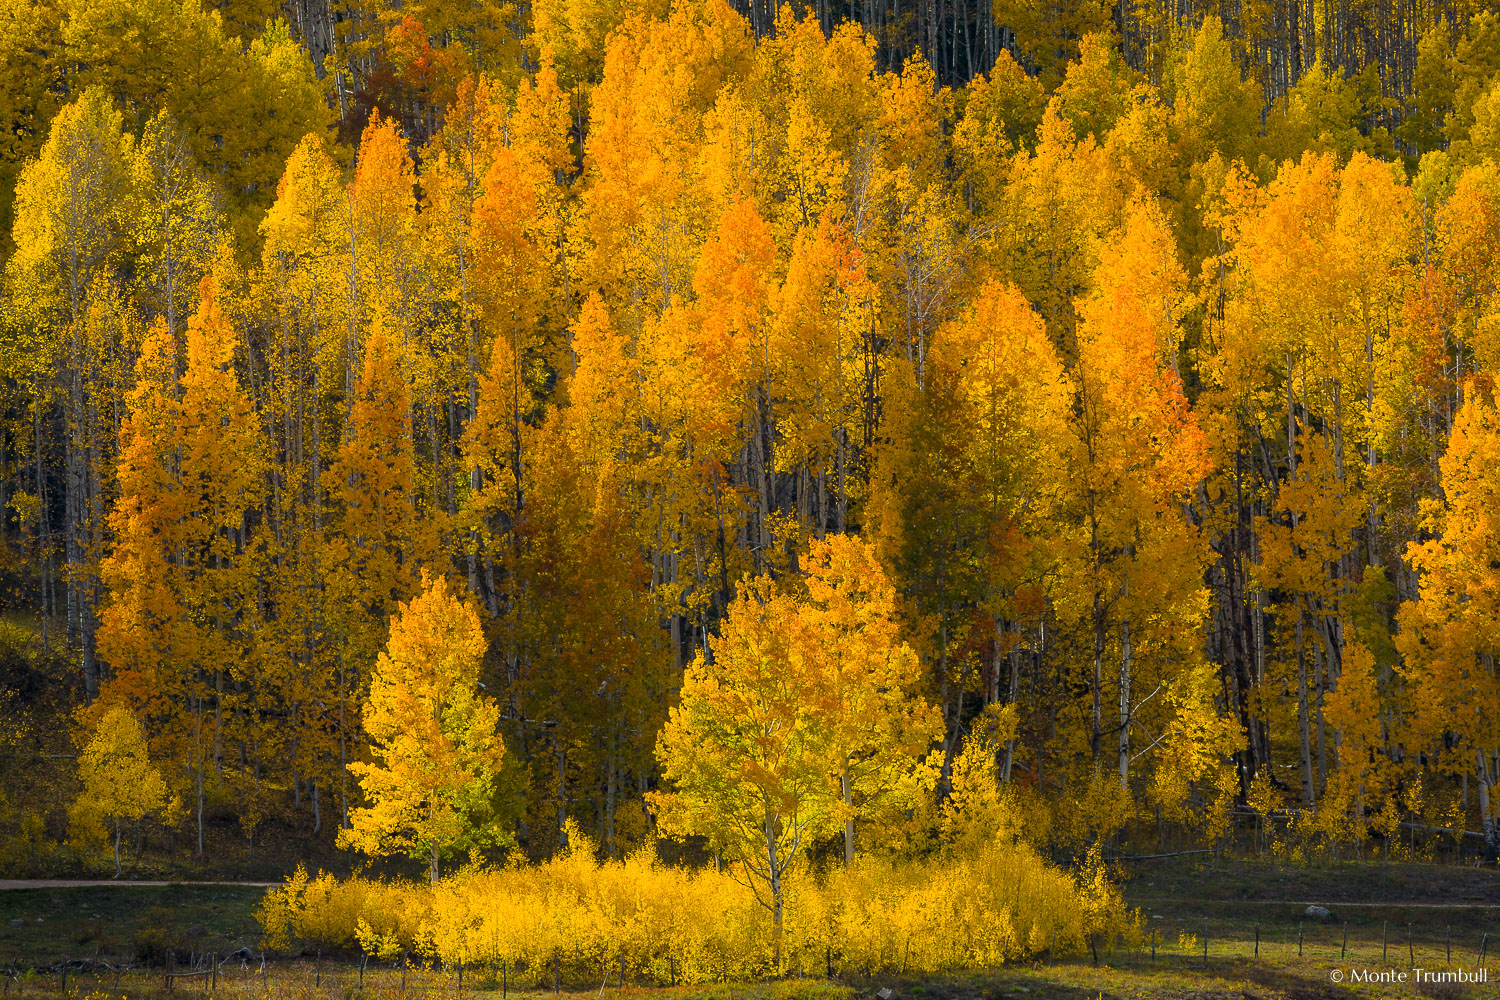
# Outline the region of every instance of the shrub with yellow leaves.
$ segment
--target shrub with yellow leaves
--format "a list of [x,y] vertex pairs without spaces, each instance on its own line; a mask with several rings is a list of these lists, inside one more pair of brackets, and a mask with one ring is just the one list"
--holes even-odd
[[381,957],[393,957],[403,951],[416,952],[431,897],[426,887],[402,881],[385,882],[356,876],[342,881],[327,872],[312,878],[301,864],[285,884],[268,891],[255,915],[262,925],[266,947],[285,950],[299,943],[310,943],[333,950],[358,948]]
[[570,827],[571,850],[543,863],[514,862],[498,868],[467,867],[430,886],[407,881],[382,882],[356,877],[341,882],[326,874],[312,878],[301,868],[286,884],[269,891],[259,913],[268,947],[285,948],[296,942],[391,957],[402,952],[445,963],[487,964],[547,983],[554,975],[593,983],[615,975],[658,983],[699,983],[725,979],[752,980],[783,973],[820,975],[831,961],[841,968],[916,974],[990,968],[1032,957],[1056,945],[1059,953],[1087,951],[1090,939],[1129,930],[1132,923],[1097,858],[1076,876],[1049,864],[1027,845],[1004,838],[973,838],[926,858],[864,855],[804,882],[789,896],[780,968],[775,959],[775,926],[751,887],[735,879],[728,869],[665,866],[649,846],[622,860],[599,861],[588,838]]
[[1079,952],[1086,948],[1090,917],[1085,894],[1072,877],[1044,861],[1028,846],[993,838],[986,842],[972,841],[962,849],[919,860],[884,857],[861,857],[851,866],[834,870],[798,900],[790,930],[791,960],[807,972],[818,972],[828,947],[843,966],[894,973],[940,973],[993,968],[1046,952],[1055,937],[1059,951]]

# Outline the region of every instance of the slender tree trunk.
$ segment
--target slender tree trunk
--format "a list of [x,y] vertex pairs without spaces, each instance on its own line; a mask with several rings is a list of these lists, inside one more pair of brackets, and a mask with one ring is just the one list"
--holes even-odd
[[[1019,677],[1020,655],[1018,650],[1012,649],[1009,654],[1009,697],[1008,704],[1017,704],[1019,693]],[[1000,781],[1002,785],[1010,783],[1017,742],[1016,738],[1012,737],[1006,741],[1002,766],[1000,772]]]
[[201,697],[196,700],[197,733],[196,738],[196,810],[197,856],[201,859],[204,854],[204,763],[205,757],[202,740],[202,705]]
[[1096,581],[1093,597],[1092,615],[1093,619],[1093,679],[1091,695],[1090,742],[1091,756],[1097,768],[1101,749],[1102,723],[1102,707],[1101,696],[1103,668],[1104,633],[1104,616],[1101,598]]
[[41,558],[42,574],[40,602],[41,606],[41,629],[43,656],[50,656],[50,622],[52,611],[48,598],[51,580],[51,535],[41,447],[41,402],[33,400],[33,423],[36,489],[39,506],[38,543]]
[[1299,743],[1299,752],[1304,801],[1309,807],[1315,803],[1315,791],[1312,759],[1307,665],[1304,646],[1303,623],[1303,612],[1299,605],[1295,633],[1295,651],[1298,672],[1297,681]]
[[1492,777],[1488,759],[1482,750],[1476,750],[1476,776],[1478,804],[1481,820],[1481,826],[1484,836],[1486,861],[1493,862],[1500,856],[1500,822],[1491,813],[1491,799]]
[[784,908],[782,870],[782,860],[778,854],[777,838],[778,820],[773,810],[767,807],[764,829],[766,839],[768,866],[767,870],[772,899],[773,921],[773,943],[774,968],[779,974],[783,936],[783,912]]
[[1120,729],[1118,735],[1118,761],[1119,781],[1122,789],[1128,788],[1129,770],[1131,758],[1130,732],[1132,720],[1131,692],[1133,667],[1130,628],[1129,623],[1122,620],[1120,630],[1121,652],[1121,666],[1119,684]]
[[844,805],[849,812],[844,822],[844,858],[846,867],[852,865],[854,854],[855,832],[855,822],[852,812],[852,785],[849,770],[849,763],[846,756],[845,767],[841,775],[841,789]]
[[559,745],[556,750],[556,820],[560,846],[566,850],[568,843],[566,826],[567,818],[567,808],[565,778],[566,774],[566,751]]

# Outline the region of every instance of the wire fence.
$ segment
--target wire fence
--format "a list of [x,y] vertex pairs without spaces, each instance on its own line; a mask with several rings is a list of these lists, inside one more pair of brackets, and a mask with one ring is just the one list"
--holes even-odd
[[[381,962],[372,957],[274,956],[243,949],[226,954],[192,952],[181,962],[172,954],[165,965],[147,966],[98,958],[69,959],[50,966],[0,968],[0,998],[136,998],[312,1000],[316,998],[456,998],[481,993],[487,996],[603,993],[627,986],[623,970],[612,962],[601,967],[598,983],[558,979],[550,962],[517,967],[503,964],[433,964],[409,958]],[[1456,924],[1435,911],[1422,921],[1366,917],[1353,920],[1309,917],[1257,920],[1254,904],[1219,904],[1219,918],[1144,914],[1140,934],[1092,942],[1088,954],[1067,958],[1067,964],[1102,964],[1119,968],[1172,967],[1185,971],[1239,965],[1298,966],[1306,971],[1361,982],[1358,977],[1419,970],[1431,974],[1460,971],[1488,982],[1500,980],[1486,971],[1498,939],[1486,928],[1500,925],[1500,906],[1455,908],[1462,921]],[[849,983],[881,977],[882,970],[845,969],[830,955],[829,976]],[[1031,964],[1051,967],[1061,958],[1051,949]],[[630,986],[655,987],[666,983],[638,982]]]

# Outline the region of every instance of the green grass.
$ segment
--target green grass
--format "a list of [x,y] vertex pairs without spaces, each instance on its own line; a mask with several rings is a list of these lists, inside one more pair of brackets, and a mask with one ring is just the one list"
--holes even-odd
[[[1139,908],[1160,942],[1187,933],[1202,937],[1206,920],[1212,953],[1216,938],[1227,953],[1253,956],[1259,927],[1262,956],[1295,954],[1297,938],[1301,934],[1303,956],[1337,957],[1347,944],[1348,956],[1371,960],[1403,958],[1447,959],[1450,947],[1455,961],[1475,958],[1486,933],[1500,945],[1500,873],[1465,867],[1375,862],[1356,862],[1317,868],[1296,868],[1276,863],[1240,860],[1169,866],[1136,872],[1123,888],[1128,902]],[[1322,922],[1306,917],[1307,904],[1319,904],[1332,911],[1332,918]]]
[[[570,1000],[813,1000],[874,1000],[877,989],[892,988],[899,1000],[1254,1000],[1347,1000],[1360,997],[1484,999],[1496,996],[1496,986],[1475,988],[1440,985],[1352,985],[1332,981],[1331,971],[1352,967],[1314,960],[1290,961],[1265,956],[1259,961],[1228,957],[1208,959],[1161,955],[1155,963],[1143,954],[1115,954],[1102,958],[1101,966],[1075,959],[1051,964],[1044,961],[988,973],[917,979],[850,974],[836,981],[796,980],[762,983],[727,983],[669,988],[633,984],[565,983],[560,994]],[[381,1000],[402,997],[459,997],[456,970],[412,970],[404,982],[400,970],[369,964],[361,987],[358,965],[306,959],[270,962],[263,977],[258,962],[225,964],[214,987],[206,977],[174,980],[174,990],[166,990],[161,972],[71,974],[65,985],[56,970],[28,976],[19,983],[22,995],[40,998],[84,997],[165,1000],[211,997],[221,1000]],[[462,996],[497,1000],[503,995],[498,976],[488,970],[468,969]],[[543,1000],[553,991],[525,979],[509,982],[505,996]]]
[[[1308,869],[1255,861],[1176,860],[1136,864],[1124,888],[1128,900],[1141,911],[1146,932],[1138,947],[1101,946],[1097,968],[1089,955],[1062,955],[989,973],[913,979],[843,967],[832,982],[805,980],[668,988],[609,982],[606,997],[664,1000],[872,1000],[877,989],[891,986],[901,1000],[1176,1000],[1383,997],[1500,997],[1500,982],[1484,987],[1408,984],[1354,985],[1332,979],[1356,969],[1450,968],[1472,968],[1484,934],[1490,934],[1487,965],[1500,972],[1500,874],[1468,868],[1364,862]],[[128,958],[136,942],[159,931],[187,950],[225,954],[241,946],[260,947],[253,912],[263,890],[255,887],[205,886],[106,887],[0,891],[0,964],[53,967],[63,958]],[[400,996],[400,970],[370,962],[361,993],[358,965],[346,959],[271,956],[268,981],[257,966],[226,965],[215,997],[270,997],[342,1000]],[[112,973],[71,978],[67,996],[197,997],[208,991],[203,980],[180,980],[168,995],[161,974],[135,971],[115,982]],[[432,997],[456,993],[454,970],[409,971],[408,995]],[[470,968],[465,979],[465,996],[500,997],[498,970]],[[61,977],[53,970],[17,982],[25,996],[61,998]],[[541,998],[551,993],[525,974],[509,977],[507,994]],[[562,993],[576,1000],[600,996],[600,983],[563,983]],[[1309,901],[1327,905],[1335,915],[1324,923],[1304,917]]]
[[1380,859],[1294,865],[1269,859],[1241,858],[1215,860],[1210,856],[1122,864],[1127,894],[1137,899],[1190,898],[1235,901],[1288,900],[1331,904],[1399,900],[1410,903],[1500,905],[1500,870],[1457,865],[1388,861]]
[[43,965],[97,955],[111,960],[130,959],[141,946],[162,947],[170,943],[187,950],[227,953],[241,947],[257,947],[261,931],[252,913],[266,890],[257,887],[180,885],[156,887],[43,888],[0,891],[0,965],[19,964]]

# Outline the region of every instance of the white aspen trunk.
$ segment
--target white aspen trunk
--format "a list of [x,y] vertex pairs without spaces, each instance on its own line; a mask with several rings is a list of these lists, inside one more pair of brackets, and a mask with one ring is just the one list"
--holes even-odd
[[[1013,649],[1010,654],[1009,704],[1014,704],[1018,701],[1019,689],[1019,670],[1020,656],[1019,652]],[[1014,737],[1006,741],[1003,764],[1001,769],[1000,780],[1002,785],[1010,783],[1017,740]]]
[[1486,858],[1492,859],[1500,854],[1500,825],[1491,814],[1490,792],[1492,785],[1492,777],[1489,764],[1484,751],[1476,751],[1476,775],[1478,804],[1485,843]]
[[1131,691],[1133,666],[1130,627],[1128,622],[1122,622],[1120,627],[1121,637],[1121,665],[1119,683],[1120,730],[1118,736],[1118,759],[1119,781],[1122,789],[1128,789],[1130,758],[1130,731],[1132,719]]
[[1093,597],[1094,638],[1093,643],[1093,679],[1091,697],[1091,753],[1096,771],[1099,765],[1100,745],[1102,729],[1102,706],[1101,702],[1102,666],[1104,643],[1104,630],[1103,613],[1099,591],[1096,582]]
[[196,811],[197,833],[197,856],[202,859],[204,852],[204,822],[203,818],[204,806],[204,755],[202,741],[202,707],[200,698],[197,702],[197,729],[196,740],[197,744],[196,763]]
[[773,947],[775,968],[779,971],[781,954],[783,922],[783,893],[781,860],[778,855],[778,849],[776,840],[777,828],[777,821],[774,811],[767,809],[764,828],[766,839],[768,866],[767,870],[772,898],[773,920]]
[[846,809],[851,810],[847,816],[844,825],[844,858],[846,867],[852,865],[854,853],[855,831],[855,823],[852,813],[852,789],[847,756],[844,769],[841,775],[841,788],[842,796]]

